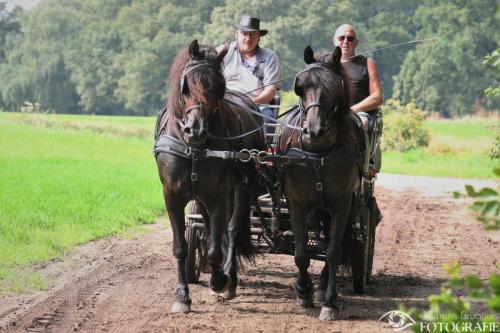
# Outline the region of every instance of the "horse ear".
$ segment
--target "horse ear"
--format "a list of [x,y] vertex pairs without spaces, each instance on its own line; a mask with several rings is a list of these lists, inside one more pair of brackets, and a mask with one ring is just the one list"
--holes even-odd
[[332,54],[332,60],[333,64],[338,65],[340,62],[342,55],[342,51],[340,47],[338,46],[337,45]]
[[216,50],[218,51],[217,59],[220,64],[223,60],[228,51],[229,46],[226,42],[220,50]]
[[307,46],[304,50],[304,60],[306,64],[310,64],[316,61],[314,57],[314,53],[311,47],[312,46]]
[[194,59],[198,59],[199,57],[199,45],[197,40],[196,39],[192,41],[189,47],[189,53],[191,58]]

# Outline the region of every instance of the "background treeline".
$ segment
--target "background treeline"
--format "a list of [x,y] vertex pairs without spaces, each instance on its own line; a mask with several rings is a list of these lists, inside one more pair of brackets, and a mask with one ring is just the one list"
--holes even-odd
[[[214,0],[43,0],[35,9],[25,12],[19,9],[9,12],[0,0],[0,110],[19,111],[26,101],[40,104],[41,109],[62,113],[126,114],[154,115],[165,101],[168,94],[167,74],[171,61],[180,49],[195,38],[207,44],[217,45],[235,38],[232,23],[237,23],[243,13],[261,17],[263,28],[271,31],[260,43],[276,51],[281,59],[284,77],[295,73],[303,67],[302,53],[305,46],[310,45],[317,51],[332,50],[331,37],[339,24],[350,23],[356,27],[361,41],[357,51],[361,53],[417,39],[437,38],[430,41],[385,49],[371,54],[378,63],[386,98],[395,97],[405,104],[417,99],[418,107],[447,116],[465,115],[479,109],[500,109],[500,98],[485,98],[484,89],[497,86],[500,79],[498,68],[483,63],[484,58],[499,47],[500,29],[496,0],[402,0]],[[284,83],[284,89],[291,89],[292,79]]]

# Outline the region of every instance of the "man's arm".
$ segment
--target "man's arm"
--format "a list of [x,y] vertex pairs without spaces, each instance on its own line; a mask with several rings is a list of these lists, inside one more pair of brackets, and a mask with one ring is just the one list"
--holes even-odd
[[266,63],[264,67],[264,76],[263,83],[265,87],[258,96],[252,98],[253,101],[258,104],[268,104],[272,100],[276,93],[279,88],[280,90],[281,69],[279,61],[277,55],[273,52],[269,59]]
[[272,99],[274,97],[277,90],[276,86],[272,85],[265,87],[264,90],[257,96],[250,99],[257,104],[268,104]]
[[363,100],[356,104],[350,107],[353,112],[364,112],[373,110],[383,104],[383,95],[381,81],[380,81],[376,64],[374,60],[368,57],[367,61],[367,65],[369,80],[369,89],[370,95]]

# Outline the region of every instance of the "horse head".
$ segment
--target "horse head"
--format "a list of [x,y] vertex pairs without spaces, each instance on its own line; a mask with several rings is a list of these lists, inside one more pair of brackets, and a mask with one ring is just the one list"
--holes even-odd
[[226,52],[224,51],[218,53],[213,47],[203,46],[199,45],[197,40],[193,40],[189,46],[183,62],[184,66],[178,78],[178,96],[176,117],[181,129],[181,134],[185,142],[193,146],[201,146],[207,142],[210,119],[219,107],[225,93],[225,82],[220,65]]
[[296,75],[294,91],[300,98],[300,104],[303,119],[302,126],[302,138],[304,143],[309,143],[325,141],[325,136],[329,135],[330,129],[339,113],[344,113],[349,112],[348,99],[349,90],[345,82],[347,78],[341,67],[340,61],[341,57],[341,49],[337,46],[332,53],[321,55],[315,55],[311,47],[307,46],[304,51],[304,59],[307,66]]

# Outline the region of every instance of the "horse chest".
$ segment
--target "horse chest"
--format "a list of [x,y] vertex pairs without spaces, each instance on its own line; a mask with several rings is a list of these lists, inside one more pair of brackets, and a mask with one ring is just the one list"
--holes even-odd
[[310,201],[314,202],[320,200],[320,196],[333,199],[344,196],[348,193],[352,193],[358,185],[359,181],[358,173],[360,172],[355,164],[349,164],[338,166],[327,166],[321,167],[318,171],[311,167],[293,166],[289,167],[284,176],[285,184],[285,191],[288,198],[301,201]]

